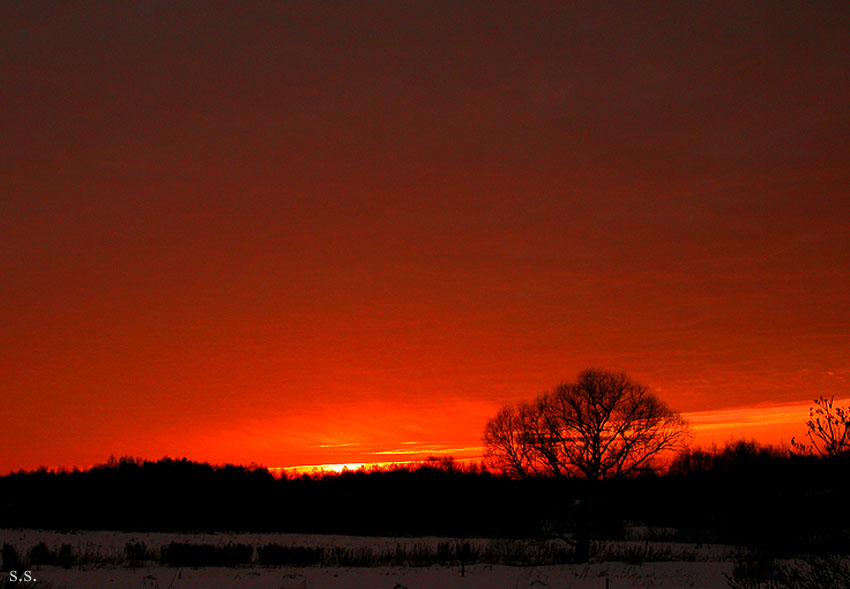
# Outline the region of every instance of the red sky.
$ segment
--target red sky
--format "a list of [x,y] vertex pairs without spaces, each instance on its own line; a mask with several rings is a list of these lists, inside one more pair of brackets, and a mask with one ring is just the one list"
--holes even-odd
[[267,464],[271,466],[396,460],[436,453],[475,456],[485,420],[504,402],[530,398],[591,366],[627,371],[693,420],[699,443],[745,436],[786,443],[816,395],[850,396],[850,15],[847,3],[643,3],[629,7],[562,7],[560,3],[181,3],[160,2],[51,6],[9,1],[0,6],[0,431],[0,470],[103,462],[110,454]]

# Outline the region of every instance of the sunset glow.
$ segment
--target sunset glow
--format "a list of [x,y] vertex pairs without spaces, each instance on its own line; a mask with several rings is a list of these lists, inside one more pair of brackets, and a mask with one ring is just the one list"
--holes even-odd
[[850,399],[850,90],[847,10],[837,4],[609,6],[550,3],[267,3],[254,11],[241,4],[209,2],[208,7],[131,2],[49,8],[19,2],[0,6],[4,120],[0,145],[0,416],[0,474],[24,468],[89,466],[113,456],[184,457],[199,461],[335,470],[448,456],[480,460],[484,425],[503,403],[529,400],[590,366],[626,371],[690,420],[697,446],[743,437],[780,445],[804,434],[809,404],[820,395]]

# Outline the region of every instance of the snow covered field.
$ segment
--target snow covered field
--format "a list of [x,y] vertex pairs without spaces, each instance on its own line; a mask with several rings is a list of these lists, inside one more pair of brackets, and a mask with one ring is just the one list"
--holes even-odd
[[[235,567],[168,567],[152,561],[137,569],[127,566],[125,545],[142,541],[153,554],[172,542],[215,545],[248,544],[256,547],[271,544],[331,549],[344,548],[355,549],[368,548],[376,553],[425,546],[436,549],[439,543],[456,540],[441,538],[385,538],[289,534],[186,534],[95,532],[64,533],[48,531],[7,529],[0,531],[0,544],[10,544],[23,556],[42,541],[52,550],[58,550],[61,545],[70,543],[76,556],[75,563],[70,569],[59,566],[32,566],[32,576],[38,583],[18,582],[19,587],[36,586],[78,588],[115,587],[183,588],[220,587],[249,588],[350,588],[362,587],[395,589],[427,587],[464,588],[490,587],[495,588],[541,587],[618,589],[628,587],[678,588],[682,587],[723,588],[728,586],[723,573],[731,574],[734,548],[726,546],[685,544],[664,542],[608,542],[601,544],[596,561],[583,565],[516,566],[483,563],[467,565],[462,577],[460,563],[427,566],[325,567],[262,566],[256,563]],[[483,551],[499,540],[473,539],[469,543]],[[635,554],[647,557],[635,559]]]
[[108,568],[64,569],[53,567],[44,567],[33,572],[39,582],[43,581],[56,588],[140,587],[151,588],[199,588],[222,587],[267,589],[324,588],[332,589],[355,588],[399,589],[430,588],[505,588],[538,587],[613,589],[632,587],[675,588],[729,588],[721,572],[731,572],[731,565],[724,563],[649,563],[642,565],[628,565],[621,563],[604,563],[580,566],[512,567],[501,565],[475,565],[467,568],[466,577],[461,577],[458,569],[435,566],[424,568],[262,568],[218,568],[178,569],[155,567],[146,569]]

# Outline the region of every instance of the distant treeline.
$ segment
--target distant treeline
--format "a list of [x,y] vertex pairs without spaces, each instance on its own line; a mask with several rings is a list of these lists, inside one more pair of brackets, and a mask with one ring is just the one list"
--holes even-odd
[[405,536],[500,537],[568,537],[574,529],[579,504],[591,517],[594,534],[597,538],[618,539],[639,526],[661,539],[763,545],[799,553],[812,547],[847,552],[850,542],[850,512],[846,508],[850,494],[849,459],[799,456],[749,442],[736,442],[714,451],[693,450],[679,456],[666,474],[592,483],[579,479],[537,478],[514,480],[477,468],[462,467],[448,459],[407,467],[306,476],[274,478],[265,468],[201,464],[184,459],[151,461],[123,458],[83,471],[55,472],[42,470],[0,476],[0,526],[67,530],[180,531],[243,531]]

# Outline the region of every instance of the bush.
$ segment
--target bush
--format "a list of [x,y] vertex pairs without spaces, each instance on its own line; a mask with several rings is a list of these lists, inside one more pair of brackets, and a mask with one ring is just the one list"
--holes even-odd
[[74,560],[73,551],[71,544],[62,544],[58,552],[56,560],[56,564],[65,568],[70,568],[72,565]]
[[144,566],[145,561],[155,560],[154,554],[149,551],[144,542],[139,541],[134,543],[127,543],[125,546],[125,553],[129,567],[134,568]]
[[231,567],[250,563],[253,556],[253,546],[244,544],[230,544],[222,546],[207,544],[194,544],[178,542],[172,542],[162,548],[161,562],[168,566],[198,567],[205,566],[212,566]]
[[725,574],[728,586],[733,589],[778,589],[785,586],[779,582],[780,571],[772,554],[762,550],[748,550],[740,553],[736,556],[732,576]]
[[54,552],[50,550],[44,542],[40,542],[31,549],[30,554],[30,561],[31,565],[54,565],[56,561],[56,556]]
[[320,547],[314,548],[298,546],[283,546],[271,543],[258,548],[258,560],[260,564],[268,566],[282,565],[299,566],[299,567],[321,565],[324,561],[324,550]]
[[20,558],[16,549],[13,545],[4,542],[0,555],[2,555],[2,566],[0,570],[5,571],[16,570],[25,568]]
[[607,545],[601,550],[597,556],[597,560],[605,562],[611,561],[618,562],[624,562],[634,565],[641,565],[647,562],[674,561],[679,560],[685,561],[690,560],[695,560],[693,554],[676,554],[668,546],[663,546],[651,545],[648,541],[641,544],[629,544],[623,545],[611,544]]
[[782,567],[781,575],[786,586],[792,589],[819,589],[827,587],[834,589],[850,589],[850,559],[846,556],[829,555],[825,556],[807,556],[798,560],[793,564]]
[[338,547],[333,550],[333,563],[335,566],[348,567],[364,567],[375,566],[377,562],[374,552],[370,547],[350,548],[349,549]]

